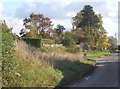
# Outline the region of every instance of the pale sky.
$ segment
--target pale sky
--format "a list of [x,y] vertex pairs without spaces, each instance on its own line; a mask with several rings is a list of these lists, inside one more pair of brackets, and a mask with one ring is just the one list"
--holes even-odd
[[93,8],[97,14],[101,14],[103,17],[103,25],[107,32],[108,32],[108,36],[115,36],[115,33],[119,34],[118,33],[118,0],[59,0],[61,1],[55,0],[10,0],[1,0],[0,3],[0,19],[5,19],[7,24],[12,27],[13,27],[13,32],[17,34],[19,34],[19,32],[23,27],[23,22],[22,20],[27,17],[28,17],[30,13],[42,13],[46,16],[44,17],[49,17],[53,22],[55,28],[57,24],[65,25],[63,26],[68,30],[72,28],[71,21],[72,23],[72,17],[76,15],[76,13],[83,9],[84,4],[85,5],[89,5],[93,6]]

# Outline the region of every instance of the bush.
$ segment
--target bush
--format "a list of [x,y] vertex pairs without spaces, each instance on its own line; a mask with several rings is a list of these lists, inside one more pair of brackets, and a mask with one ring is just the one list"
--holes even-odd
[[27,42],[27,43],[36,47],[40,47],[44,44],[54,44],[55,42],[55,40],[47,39],[40,38],[42,39],[34,38],[23,38],[21,39]]

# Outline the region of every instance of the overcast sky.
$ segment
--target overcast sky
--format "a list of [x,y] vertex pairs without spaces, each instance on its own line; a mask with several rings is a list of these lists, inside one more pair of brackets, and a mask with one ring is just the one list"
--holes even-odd
[[30,13],[42,13],[47,17],[49,17],[53,22],[55,28],[57,24],[65,25],[63,26],[67,29],[71,29],[72,27],[71,23],[72,21],[72,17],[76,15],[76,13],[83,9],[84,4],[85,5],[89,5],[93,6],[94,11],[98,14],[101,14],[103,17],[103,25],[107,32],[108,32],[108,36],[115,36],[115,33],[118,33],[118,1],[120,0],[59,0],[61,1],[55,0],[11,0],[11,2],[7,0],[1,0],[0,3],[0,19],[5,19],[7,24],[12,27],[13,27],[13,32],[18,34],[21,28],[22,30],[23,26],[23,22],[22,20],[27,17],[28,17]]

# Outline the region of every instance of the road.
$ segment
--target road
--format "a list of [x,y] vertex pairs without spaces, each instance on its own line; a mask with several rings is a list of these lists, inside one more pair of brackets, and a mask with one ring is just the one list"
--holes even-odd
[[90,75],[84,78],[78,82],[72,83],[74,84],[69,85],[69,87],[118,87],[118,56],[120,56],[120,54],[116,54],[118,53],[115,54],[111,56],[107,56],[103,58],[98,59],[96,60],[97,64],[97,67],[94,72]]

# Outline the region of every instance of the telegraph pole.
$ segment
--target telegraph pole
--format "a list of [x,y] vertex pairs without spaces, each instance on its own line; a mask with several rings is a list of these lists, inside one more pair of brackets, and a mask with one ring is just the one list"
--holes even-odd
[[117,33],[115,33],[115,38],[117,38]]
[[[116,45],[118,46],[119,39],[118,41],[117,33],[115,33],[115,37],[117,41],[117,44]],[[117,50],[118,48],[117,46]]]

